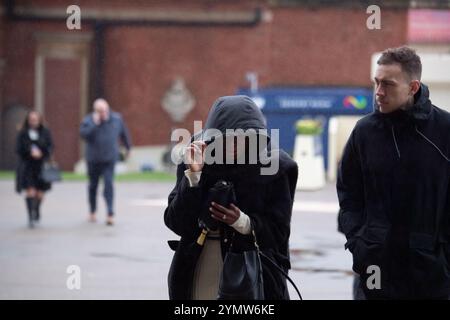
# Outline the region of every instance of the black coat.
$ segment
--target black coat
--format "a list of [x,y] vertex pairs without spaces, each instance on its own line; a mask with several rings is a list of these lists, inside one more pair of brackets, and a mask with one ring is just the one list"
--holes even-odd
[[352,132],[344,151],[338,174],[337,188],[340,206],[339,221],[340,228],[348,239],[346,246],[353,254],[353,270],[361,275],[363,285],[371,274],[366,272],[369,265],[378,265],[381,270],[381,290],[369,290],[364,286],[366,295],[370,298],[433,298],[450,296],[450,254],[449,250],[450,228],[450,114],[430,104],[427,86],[423,85],[415,97],[415,105],[407,111],[399,110],[389,114],[383,114],[377,110],[359,121]]
[[[43,181],[40,178],[40,174],[43,163],[49,159],[53,150],[53,143],[50,130],[42,126],[38,130],[39,134],[39,138],[36,142],[31,140],[26,129],[22,129],[17,135],[16,148],[16,152],[18,156],[18,161],[16,169],[16,190],[19,194],[23,188],[25,189],[32,185],[42,191],[46,191],[51,188],[51,184]],[[32,144],[36,144],[43,154],[42,158],[38,160],[31,158],[31,148]]]
[[[209,188],[219,179],[223,179],[233,182],[236,194],[237,204],[241,211],[248,215],[252,221],[260,249],[275,261],[286,271],[290,269],[289,249],[290,223],[298,172],[297,165],[284,151],[271,152],[272,157],[277,154],[279,162],[279,171],[273,175],[260,175],[260,164],[250,165],[204,165],[198,187],[190,187],[187,179],[184,175],[185,164],[178,165],[176,186],[169,196],[168,205],[164,215],[165,224],[182,238],[179,243],[171,242],[172,247],[176,250],[168,276],[169,290],[170,299],[191,299],[193,276],[197,259],[202,247],[195,243],[202,229],[199,225],[199,217],[204,205]],[[226,122],[224,128],[240,128],[244,129],[262,127],[266,127],[261,113],[250,99],[242,97],[227,97],[219,99],[213,107],[208,117],[205,128],[218,127]],[[289,299],[285,278],[272,266],[267,264],[262,259],[264,280],[265,298],[270,299]],[[233,246],[246,249],[252,240],[251,236],[241,235],[232,228],[222,223],[221,228],[221,245],[223,258],[229,247],[230,239],[234,232]],[[219,123],[210,119],[220,119]]]
[[107,121],[103,121],[98,125],[95,124],[93,119],[92,114],[87,115],[82,122],[80,126],[80,135],[86,142],[86,161],[89,163],[99,163],[116,162],[119,158],[120,154],[119,149],[119,139],[128,151],[131,149],[131,138],[127,127],[120,113],[111,111]]

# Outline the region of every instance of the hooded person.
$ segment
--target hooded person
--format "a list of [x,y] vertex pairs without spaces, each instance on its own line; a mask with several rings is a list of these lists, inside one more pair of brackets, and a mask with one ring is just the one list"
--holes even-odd
[[[297,164],[283,151],[275,148],[271,151],[265,120],[260,110],[250,98],[245,96],[229,96],[219,98],[213,105],[208,115],[204,130],[192,137],[192,142],[185,150],[188,156],[194,154],[200,155],[200,161],[195,164],[186,161],[178,165],[176,185],[168,197],[168,205],[164,214],[165,224],[182,239],[169,242],[175,252],[169,272],[168,281],[170,299],[216,299],[223,260],[232,242],[235,249],[246,250],[252,242],[252,231],[254,231],[260,250],[274,261],[287,273],[290,268],[289,247],[290,223],[298,172]],[[265,299],[289,299],[285,278],[276,268],[262,260]],[[227,208],[215,203],[208,203],[208,193],[219,180],[230,182],[234,186],[235,202]],[[198,241],[207,229],[206,239],[201,246]],[[237,142],[242,137],[243,144]]]
[[[428,87],[420,82],[420,68],[413,74],[412,81],[408,83],[408,66],[421,64],[419,58],[410,48],[402,47],[385,51],[379,61],[379,66],[375,77],[376,85],[375,112],[359,120],[350,136],[344,151],[338,174],[337,189],[340,204],[339,225],[348,240],[345,247],[353,253],[353,270],[361,276],[361,285],[366,299],[448,299],[450,295],[450,256],[449,252],[450,224],[450,114],[430,103]],[[392,103],[402,97],[410,101],[403,105]],[[374,266],[379,267],[378,281],[374,281]],[[405,84],[407,91],[403,92],[401,87]]]

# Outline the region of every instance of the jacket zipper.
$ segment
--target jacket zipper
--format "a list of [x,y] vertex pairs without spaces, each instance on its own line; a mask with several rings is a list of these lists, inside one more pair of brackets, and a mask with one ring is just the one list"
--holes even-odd
[[391,129],[391,130],[394,142],[398,156],[398,158],[401,158],[400,149],[399,151],[398,145],[396,139],[395,133],[394,131],[394,127],[392,124]]

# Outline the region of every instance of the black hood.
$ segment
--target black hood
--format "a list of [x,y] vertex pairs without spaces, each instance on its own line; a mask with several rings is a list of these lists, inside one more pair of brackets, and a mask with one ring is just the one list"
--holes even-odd
[[223,136],[228,128],[233,130],[240,129],[244,130],[253,129],[257,131],[260,129],[267,129],[266,121],[261,111],[249,97],[242,95],[237,96],[226,96],[218,98],[213,105],[208,115],[204,128],[203,140],[208,141],[212,139],[212,137],[218,138],[217,134],[215,134],[207,129],[218,129]]
[[[241,179],[244,175],[248,180],[251,177],[258,177],[258,179],[272,179],[278,176],[284,172],[295,167],[296,171],[296,165],[285,152],[277,148],[273,149],[271,144],[271,140],[267,130],[266,121],[261,111],[249,97],[242,95],[236,96],[225,96],[217,99],[211,108],[206,121],[203,131],[195,135],[193,139],[208,142],[213,140],[222,138],[226,133],[226,129],[242,129],[247,134],[249,129],[254,129],[259,138],[267,139],[264,150],[258,148],[257,163],[253,164],[217,164],[205,165],[203,172],[213,175],[225,176],[225,171],[227,176],[233,176]],[[279,164],[279,169],[277,173],[273,175],[261,176],[261,167],[269,167],[275,162]],[[261,164],[261,157],[269,161],[265,164]],[[208,129],[217,129],[212,131]]]
[[419,90],[414,97],[414,105],[409,109],[407,111],[414,119],[419,120],[425,120],[429,119],[431,112],[432,108],[432,104],[429,98],[429,90],[426,85],[421,83]]

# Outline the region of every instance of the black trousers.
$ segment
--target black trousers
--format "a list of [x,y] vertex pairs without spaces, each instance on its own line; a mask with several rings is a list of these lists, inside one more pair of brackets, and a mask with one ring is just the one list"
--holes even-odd
[[114,175],[115,162],[88,162],[88,174],[89,178],[88,193],[90,209],[91,213],[95,212],[97,208],[97,201],[96,203],[97,191],[100,177],[103,177],[104,187],[103,195],[105,199],[107,207],[109,217],[114,215],[113,205],[114,189],[113,185]]

